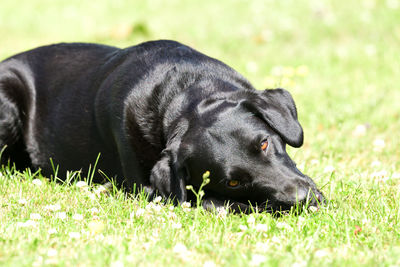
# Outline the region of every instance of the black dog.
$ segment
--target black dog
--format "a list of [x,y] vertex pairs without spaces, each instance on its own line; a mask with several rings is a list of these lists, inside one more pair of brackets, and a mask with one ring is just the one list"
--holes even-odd
[[42,47],[14,56],[0,63],[0,149],[6,147],[1,159],[3,164],[10,160],[20,169],[28,167],[41,170],[46,176],[53,173],[52,163],[59,166],[59,173],[64,175],[67,170],[81,170],[85,174],[89,165],[94,163],[100,152],[100,158],[97,167],[110,177],[114,177],[119,184],[130,190],[136,186],[146,189],[151,195],[156,194],[182,202],[190,198],[185,186],[191,184],[198,190],[204,172],[210,171],[210,182],[205,188],[204,207],[220,206],[229,201],[234,210],[248,210],[250,204],[262,210],[286,210],[295,204],[310,200],[313,206],[323,201],[323,197],[312,180],[301,173],[285,151],[286,144],[299,148],[303,142],[303,131],[297,119],[297,111],[291,95],[283,89],[256,91],[246,79],[226,65],[175,41],[152,41],[125,49],[93,44],[61,44]]

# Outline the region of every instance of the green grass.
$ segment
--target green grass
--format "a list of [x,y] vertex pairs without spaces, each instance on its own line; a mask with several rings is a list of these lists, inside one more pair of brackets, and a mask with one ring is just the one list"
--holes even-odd
[[[269,266],[400,266],[400,180],[399,139],[400,125],[400,2],[395,0],[381,1],[273,1],[269,0],[237,1],[166,1],[156,0],[131,3],[127,1],[22,0],[17,3],[3,0],[0,6],[0,58],[41,45],[64,41],[98,42],[124,47],[153,39],[176,39],[223,61],[239,71],[259,89],[282,86],[292,93],[298,107],[299,117],[305,131],[305,145],[299,149],[289,148],[289,152],[303,171],[314,179],[331,203],[319,211],[275,218],[268,214],[245,216],[206,213],[200,210],[157,204],[147,204],[143,198],[126,198],[120,191],[110,195],[94,193],[95,188],[81,189],[74,185],[60,185],[29,173],[18,173],[5,169],[0,172],[0,266],[41,266],[45,264],[61,266],[171,266],[247,266],[251,264]],[[41,186],[33,185],[34,178],[43,181]],[[374,144],[377,139],[384,141],[385,147]],[[365,125],[364,131],[354,132],[361,125]],[[335,171],[327,171],[330,165]]]

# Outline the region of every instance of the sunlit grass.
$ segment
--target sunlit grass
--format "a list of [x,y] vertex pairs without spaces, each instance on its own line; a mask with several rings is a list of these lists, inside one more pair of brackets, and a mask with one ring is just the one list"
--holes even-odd
[[330,174],[331,180],[336,180],[335,185],[324,189],[332,195],[340,195],[341,199],[330,196],[332,201],[325,207],[317,211],[306,211],[299,216],[287,215],[278,218],[264,213],[241,216],[237,215],[206,212],[186,205],[176,207],[162,202],[158,199],[148,204],[142,197],[127,197],[121,192],[96,194],[96,187],[81,183],[61,185],[43,178],[6,172],[0,179],[2,191],[0,216],[2,223],[0,227],[1,236],[2,262],[9,265],[78,264],[142,264],[147,265],[158,264],[167,265],[173,262],[179,265],[185,265],[195,261],[198,266],[213,263],[217,265],[268,264],[328,264],[340,265],[344,263],[355,264],[359,261],[373,265],[377,264],[386,258],[379,252],[394,253],[399,250],[397,233],[399,196],[398,189],[399,174],[388,174],[387,179],[357,184],[351,181],[338,179],[334,172]]

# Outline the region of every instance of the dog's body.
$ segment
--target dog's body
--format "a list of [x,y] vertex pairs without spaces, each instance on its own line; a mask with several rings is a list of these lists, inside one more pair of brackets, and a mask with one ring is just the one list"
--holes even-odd
[[314,194],[319,202],[323,199],[312,180],[299,172],[285,151],[285,143],[297,147],[302,146],[303,134],[294,103],[289,93],[282,89],[257,91],[239,74],[229,67],[188,47],[173,41],[155,41],[124,49],[92,44],[63,44],[41,47],[12,57],[0,63],[0,149],[7,145],[1,159],[3,164],[10,159],[20,170],[27,167],[40,168],[45,175],[53,174],[53,166],[59,165],[59,175],[65,175],[66,170],[81,170],[85,173],[89,165],[94,163],[100,152],[97,167],[110,177],[114,177],[119,184],[131,189],[135,186],[146,188],[151,195],[154,191],[165,197],[171,197],[181,202],[187,200],[186,184],[191,184],[198,188],[202,181],[202,173],[210,171],[211,182],[206,188],[205,205],[222,205],[227,199],[241,209],[248,208],[249,201],[254,205],[266,205],[268,209],[286,209],[298,202],[305,201],[309,193]]

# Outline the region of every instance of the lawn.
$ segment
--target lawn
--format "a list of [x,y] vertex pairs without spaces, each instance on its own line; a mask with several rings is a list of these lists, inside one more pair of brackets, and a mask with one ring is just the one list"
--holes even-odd
[[318,211],[310,210],[298,216],[288,214],[277,218],[267,214],[237,215],[206,212],[186,206],[175,207],[159,202],[147,203],[142,196],[128,198],[115,188],[108,194],[100,186],[74,182],[62,186],[30,171],[18,173],[9,168],[0,170],[0,266],[7,266],[245,266],[400,266],[400,260],[400,56],[400,0],[277,1],[267,0],[204,1],[172,0],[131,1],[21,0],[0,2],[0,59],[37,46],[59,42],[96,42],[125,47],[147,40],[172,39],[185,43],[206,54],[221,60],[240,72],[258,89],[284,87],[293,94],[305,135],[305,143],[300,149],[288,148],[289,152],[303,172],[311,176],[330,202]]

